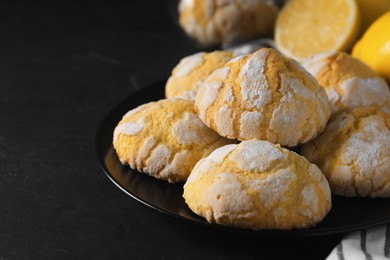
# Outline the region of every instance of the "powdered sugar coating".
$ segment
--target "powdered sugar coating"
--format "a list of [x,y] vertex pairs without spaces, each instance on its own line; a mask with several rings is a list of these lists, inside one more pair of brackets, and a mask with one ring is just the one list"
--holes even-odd
[[176,68],[176,75],[180,77],[184,77],[186,76],[198,66],[203,62],[203,58],[205,54],[202,52],[200,52],[184,58],[182,59]]
[[235,149],[236,149],[237,145],[235,144],[229,144],[231,145],[226,145],[217,149],[210,154],[207,158],[209,160],[216,163],[222,163],[229,154],[231,152]]
[[118,124],[114,131],[113,138],[114,147],[118,155],[119,159],[123,164],[127,164],[132,168],[157,178],[174,182],[185,181],[193,168],[198,161],[205,156],[209,155],[214,149],[233,142],[223,138],[203,124],[194,111],[194,102],[190,100],[178,99],[167,99],[154,102],[139,107],[127,113]]
[[[312,116],[315,112],[321,122],[326,122],[329,116],[329,111],[323,111],[320,105],[324,106],[328,105],[321,102],[323,101],[317,98],[315,93],[314,93],[309,89],[298,79],[289,75],[281,75],[281,87],[280,89],[283,95],[277,108],[273,111],[269,129],[268,130],[268,135],[273,142],[279,139],[285,140],[288,145],[295,144],[296,140],[301,140],[302,143],[307,142],[315,136],[319,130],[315,131],[318,127]],[[288,125],[289,131],[275,131],[275,129],[282,129]],[[318,99],[318,101],[314,103],[310,101]],[[298,109],[291,109],[293,108],[300,108]]]
[[181,0],[178,6],[179,7],[179,11],[181,12],[185,10],[185,9],[192,8],[194,5],[194,0]]
[[174,68],[166,83],[165,94],[167,98],[181,98],[194,100],[197,92],[200,86],[207,77],[215,70],[225,65],[230,59],[234,57],[233,53],[229,51],[215,51],[211,52],[200,52],[183,58]]
[[233,105],[233,103],[235,99],[235,98],[233,94],[233,90],[231,85],[227,85],[224,90],[224,95],[223,93],[224,98],[224,102],[227,104],[231,105],[229,106]]
[[146,172],[160,172],[169,162],[172,153],[170,149],[165,145],[164,144],[160,144],[151,152],[151,156],[150,157],[146,162],[148,166],[147,166],[143,169],[138,169],[139,171],[143,170]]
[[144,126],[141,124],[134,122],[129,122],[116,127],[114,133],[114,141],[116,141],[117,140],[119,135],[123,134],[128,135],[135,135],[139,133],[143,130]]
[[209,187],[208,192],[204,196],[205,203],[209,205],[213,210],[208,214],[206,216],[207,219],[218,218],[222,218],[227,212],[238,215],[242,218],[252,217],[255,213],[250,210],[253,208],[253,203],[249,194],[243,191],[244,187],[238,179],[236,175],[231,173],[221,173],[216,179],[214,183]]
[[[242,113],[240,124],[240,132],[249,139],[252,139],[257,137],[261,135],[260,131],[261,127],[261,123],[264,119],[264,115],[260,112],[250,112],[246,111]],[[231,130],[234,127],[230,127]]]
[[188,178],[185,184],[189,184],[193,183],[197,181],[212,168],[212,166],[217,164],[221,164],[229,154],[230,153],[235,149],[237,145],[233,144],[229,144],[231,145],[226,145],[219,148],[214,151],[208,156],[202,159],[197,163],[192,172]]
[[245,55],[239,55],[236,57],[232,59],[228,62],[228,64],[231,63],[235,63],[240,61],[245,58],[247,54]]
[[[249,39],[272,31],[278,9],[274,1],[270,0],[241,0],[237,1],[223,0],[182,0],[179,4],[179,23],[187,34],[201,43],[206,45],[222,43],[228,43],[237,40]],[[254,17],[261,17],[261,19],[254,19]]]
[[209,156],[199,161],[186,182],[183,196],[186,202],[193,211],[207,219],[207,221],[236,227],[256,229],[285,229],[309,227],[319,222],[330,211],[331,199],[328,183],[316,166],[311,164],[301,156],[265,141],[253,140],[244,141],[237,145],[231,145],[219,148]]
[[331,111],[337,111],[339,109],[337,105],[336,104],[340,101],[342,97],[336,90],[332,89],[330,89],[326,90],[326,94],[327,93],[330,105]]
[[164,169],[160,172],[160,176],[165,179],[172,179],[172,176],[177,176],[176,178],[180,179],[182,177],[180,176],[185,176],[188,174],[183,166],[187,164],[187,162],[192,160],[193,155],[192,155],[191,151],[187,150],[183,150],[175,154],[173,158],[170,163],[167,164]]
[[222,83],[228,76],[230,72],[231,71],[229,67],[224,67],[219,69],[218,69],[211,74],[204,82],[199,90],[199,91],[195,99],[195,102],[200,106],[206,108],[201,111],[199,115],[202,119],[206,117],[206,111],[215,101],[218,96],[220,88],[222,87]]
[[176,122],[172,129],[172,134],[181,144],[186,145],[195,145],[193,144],[205,145],[211,142],[215,139],[215,134],[208,128],[203,123],[196,114],[192,113],[186,112],[183,119]]
[[220,133],[224,136],[230,136],[234,135],[233,128],[233,123],[234,125],[233,118],[233,113],[232,109],[228,106],[225,105],[220,108],[216,114],[215,119],[215,123],[218,128]]
[[306,216],[310,216],[314,213],[318,211],[318,202],[319,200],[314,188],[313,185],[309,185],[305,187],[302,190],[301,194],[303,199],[302,200],[303,205],[308,207],[301,210],[301,213]]
[[255,180],[246,181],[246,185],[250,188],[254,190],[265,190],[268,192],[258,192],[258,196],[261,201],[266,209],[270,209],[280,202],[287,202],[287,197],[285,195],[289,189],[289,187],[293,181],[297,178],[296,174],[288,169],[284,169],[275,174],[271,175],[267,178]]
[[338,52],[332,51],[330,52],[318,53],[309,58],[306,58],[301,61],[301,65],[311,74],[315,77],[317,77],[322,70],[325,69],[328,64],[326,61],[327,58],[331,57],[337,53]]
[[262,109],[268,104],[272,101],[272,93],[265,75],[264,70],[266,62],[265,60],[268,55],[266,52],[255,52],[247,61],[241,69],[239,74],[238,79],[241,83],[242,101],[243,109]]
[[214,72],[218,74],[223,70],[230,71],[221,77],[217,77],[212,73],[201,86],[195,100],[195,108],[202,121],[221,135],[229,138],[243,140],[258,139],[289,146],[294,146],[312,139],[323,130],[330,115],[329,103],[325,91],[305,69],[294,61],[278,54],[275,50],[264,48],[254,53],[229,62],[222,68]]
[[381,78],[377,77],[373,78],[362,79],[357,77],[353,77],[344,81],[340,84],[340,88],[344,91],[345,95],[341,98],[341,102],[347,107],[366,106],[377,105],[381,106],[386,104],[390,98],[390,94],[389,87],[385,81]]
[[390,110],[390,108],[387,102],[390,98],[390,92],[389,87],[385,80],[377,76],[373,69],[359,60],[343,52],[332,52],[330,53],[318,54],[302,62],[302,64],[318,81],[326,90],[330,102],[332,114],[344,108],[350,108],[360,106],[367,106],[376,105],[381,106],[384,111]]
[[304,145],[302,149],[302,154],[312,162],[318,165],[327,177],[333,192],[337,194],[352,197],[358,196],[365,197],[390,197],[390,117],[386,114],[373,107],[358,107],[353,109],[343,110],[333,118],[321,136],[309,143]]
[[140,151],[139,149],[138,155],[135,162],[136,165],[141,165],[143,160],[145,160],[150,154],[152,150],[156,145],[157,142],[153,136],[150,136],[146,138],[141,146]]
[[230,156],[230,160],[236,163],[239,168],[244,171],[250,171],[263,172],[268,171],[270,167],[274,162],[287,159],[287,156],[272,144],[267,142],[257,143],[259,142],[252,142],[248,141],[244,145],[237,147],[235,153]]

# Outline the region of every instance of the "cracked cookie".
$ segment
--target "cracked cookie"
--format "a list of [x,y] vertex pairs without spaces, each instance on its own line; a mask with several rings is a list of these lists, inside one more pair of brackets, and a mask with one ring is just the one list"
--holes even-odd
[[253,38],[257,36],[272,33],[278,11],[278,8],[273,1],[267,0],[181,0],[179,4],[179,23],[186,33],[200,43],[206,45],[225,43]]
[[390,92],[389,87],[384,79],[380,77],[366,64],[346,53],[340,52],[329,52],[316,55],[310,58],[305,60],[301,63],[317,80],[320,85],[326,90],[331,107],[332,113],[346,107],[367,106],[375,105],[382,106],[384,111],[390,114]]
[[194,110],[194,102],[190,100],[178,99],[165,99],[157,102],[151,102],[140,106],[132,110],[125,114],[114,130],[113,139],[113,144],[117,154],[122,164],[129,164],[131,168],[160,179],[167,180],[172,183],[176,182],[185,181],[196,163],[202,158],[208,155],[217,148],[233,142],[231,140],[223,138],[203,124]]
[[180,60],[179,64],[173,69],[172,74],[169,78],[166,84],[166,90],[165,94],[167,98],[182,98],[194,100],[199,87],[206,78],[215,70],[223,66],[235,56],[231,51],[215,51],[210,53],[203,52],[197,53],[186,57]]
[[266,141],[251,140],[235,144],[227,145],[217,149],[207,157],[197,163],[184,186],[184,192],[183,196],[190,209],[210,222],[228,226],[253,229],[281,229],[304,228],[313,226],[320,222],[331,209],[331,195],[328,182],[317,166],[308,162],[304,157]]
[[332,116],[326,128],[322,134],[310,142],[302,146],[302,155],[319,167],[328,179],[332,192],[339,195],[350,197],[390,197],[390,116],[380,110],[376,107],[358,107],[354,108],[347,108],[340,111]]
[[330,115],[330,110],[326,92],[308,72],[295,61],[278,53],[275,49],[263,48],[252,54],[234,58],[223,67],[216,70],[204,81],[199,89],[195,99],[195,109],[204,123],[221,135],[232,139],[247,140],[254,139],[267,140],[271,142],[291,147],[311,140],[324,129]]

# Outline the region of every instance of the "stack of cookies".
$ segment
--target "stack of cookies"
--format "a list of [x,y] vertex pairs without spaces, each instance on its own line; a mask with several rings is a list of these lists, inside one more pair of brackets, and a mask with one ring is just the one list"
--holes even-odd
[[352,0],[312,1],[308,0],[290,1],[279,11],[281,0],[181,0],[179,6],[179,24],[200,45],[225,45],[275,33],[275,44],[281,53],[267,47],[246,55],[228,51],[200,52],[182,59],[174,69],[166,84],[166,99],[146,104],[127,112],[114,131],[113,144],[121,162],[138,171],[172,183],[184,182],[184,199],[190,209],[210,222],[228,226],[253,229],[291,229],[311,227],[323,220],[332,207],[331,194],[350,197],[390,197],[390,93],[388,84],[369,66],[346,53],[353,45],[359,32],[360,17],[358,12],[367,13],[373,8],[362,8]]
[[[311,227],[323,220],[331,208],[331,193],[344,196],[390,197],[390,118],[389,114],[390,94],[388,85],[364,64],[344,53],[330,53],[318,55],[299,63],[270,48],[263,48],[251,54],[239,56],[227,51],[203,52],[183,58],[174,69],[166,85],[166,99],[145,104],[128,112],[118,124],[114,132],[113,144],[121,162],[138,171],[172,183],[184,182],[184,199],[190,209],[210,222],[228,226],[253,229],[290,229]],[[288,149],[302,147],[302,156]]]

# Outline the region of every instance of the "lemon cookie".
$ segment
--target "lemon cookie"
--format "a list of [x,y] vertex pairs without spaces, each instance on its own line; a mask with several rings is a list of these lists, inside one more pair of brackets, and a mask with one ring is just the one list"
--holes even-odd
[[211,222],[229,226],[254,229],[281,229],[304,228],[314,226],[324,218],[331,208],[331,195],[328,182],[317,166],[308,162],[304,157],[266,141],[250,140],[237,144],[227,145],[217,149],[207,157],[197,163],[184,186],[184,199],[192,211]]
[[113,144],[120,160],[124,164],[129,164],[131,168],[148,174],[154,177],[172,182],[176,182],[185,181],[198,160],[208,155],[217,148],[232,142],[229,140],[221,137],[216,133],[204,125],[194,111],[194,102],[189,100],[179,99],[167,99],[156,102],[152,102],[138,107],[125,114],[115,129],[113,137]]
[[173,70],[171,75],[166,84],[166,98],[182,98],[194,100],[198,89],[200,85],[205,79],[209,75],[215,70],[225,65],[228,61],[234,57],[233,53],[229,51],[216,51],[208,53],[204,52],[197,53],[183,58]]
[[331,105],[332,112],[335,112],[345,107],[366,106],[374,105],[385,106],[384,109],[390,111],[390,107],[386,104],[390,99],[390,94],[389,87],[384,79],[378,76],[369,66],[357,59],[346,53],[340,52],[331,52],[316,55],[303,61],[302,64],[317,80],[319,84],[325,88]]
[[187,34],[202,44],[208,45],[231,42],[237,40],[241,40],[255,37],[255,36],[267,34],[272,32],[275,21],[278,11],[278,9],[274,2],[269,0],[181,0],[179,4],[179,22],[181,26]]
[[282,145],[291,146],[306,142],[312,139],[323,130],[330,115],[330,110],[326,92],[308,72],[295,61],[280,54],[273,49],[263,48],[252,54],[245,56],[239,56],[233,59],[223,67],[213,72],[203,83],[199,89],[195,101],[195,108],[203,122],[221,135],[229,138],[243,140],[256,139],[267,140],[273,143],[278,143]]
[[328,180],[333,193],[340,195],[351,197],[357,196],[366,197],[390,197],[390,117],[377,108],[373,107],[359,107],[355,108],[346,108],[333,115],[324,132],[317,138],[302,146],[302,154],[310,161],[318,166],[326,176]]

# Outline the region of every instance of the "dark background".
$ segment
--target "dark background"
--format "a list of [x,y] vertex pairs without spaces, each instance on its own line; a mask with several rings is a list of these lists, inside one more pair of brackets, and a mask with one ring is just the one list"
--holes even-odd
[[94,137],[101,121],[116,104],[136,91],[158,80],[166,79],[181,57],[199,51],[198,47],[185,36],[177,25],[173,14],[175,1],[161,1],[131,0],[126,5],[112,4],[36,4],[0,3],[0,259],[208,259],[324,259],[343,236],[327,236],[307,238],[270,237],[241,235],[219,231],[164,215],[147,207],[132,199],[111,183],[100,168],[95,155]]

